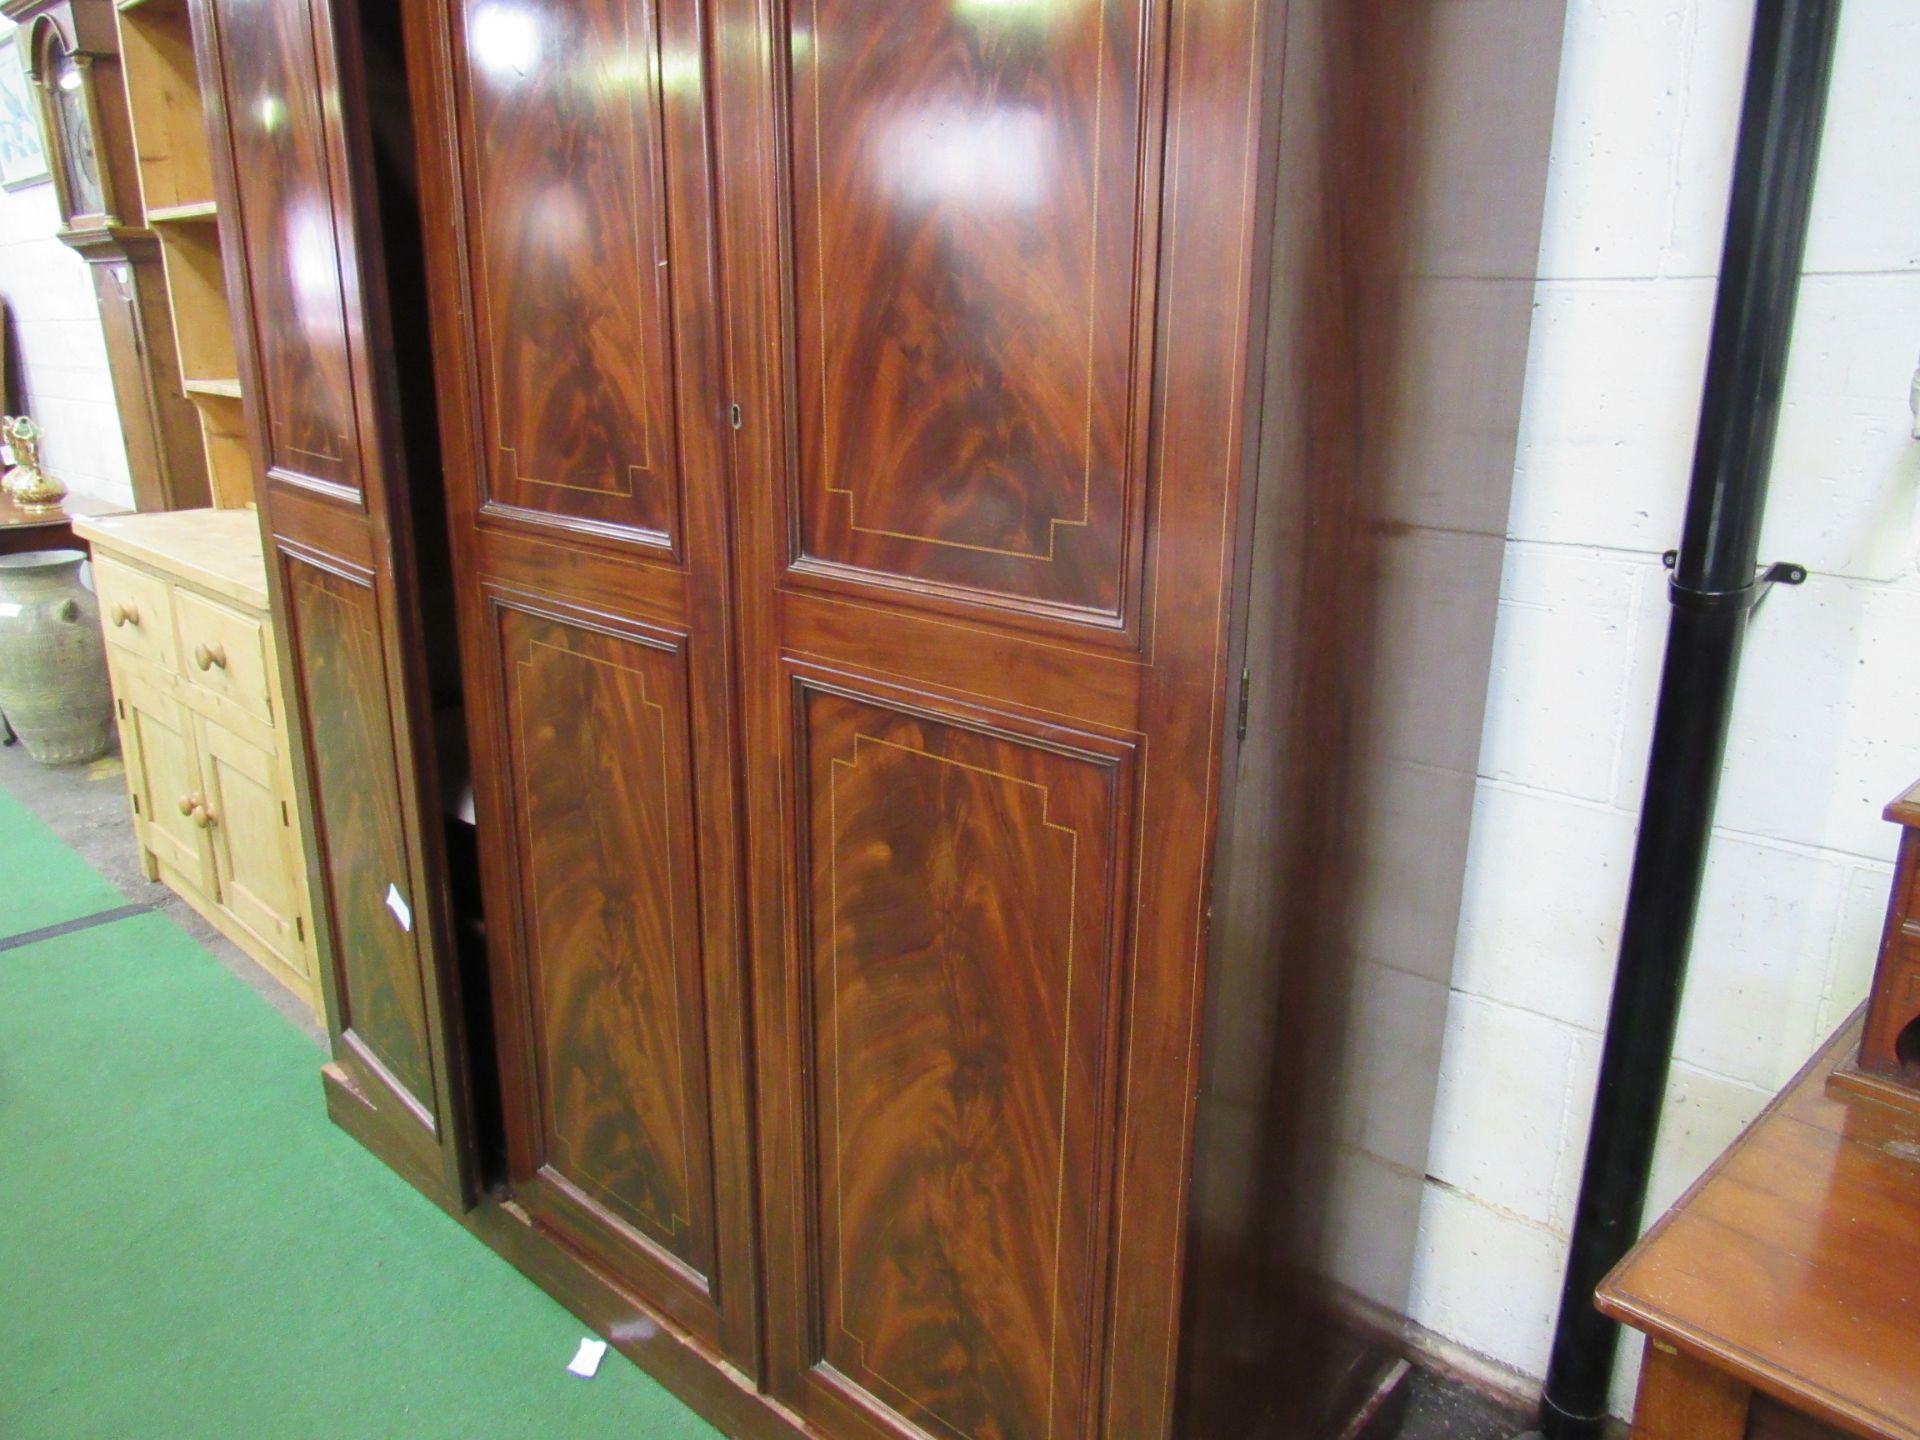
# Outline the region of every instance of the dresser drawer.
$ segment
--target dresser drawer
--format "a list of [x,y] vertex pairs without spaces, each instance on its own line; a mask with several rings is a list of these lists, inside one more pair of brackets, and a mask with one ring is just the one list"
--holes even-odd
[[272,719],[264,619],[237,611],[185,589],[174,590],[183,673],[188,681],[189,693],[217,697],[256,719],[271,725]]
[[169,584],[163,579],[103,557],[96,557],[92,567],[106,641],[171,672],[177,665]]

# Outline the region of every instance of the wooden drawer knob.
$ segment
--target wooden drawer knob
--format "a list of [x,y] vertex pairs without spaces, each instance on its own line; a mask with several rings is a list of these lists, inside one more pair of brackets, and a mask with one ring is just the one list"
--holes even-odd
[[202,643],[195,646],[194,657],[195,663],[201,671],[205,672],[217,667],[225,671],[227,665],[227,656],[223,646],[216,643],[212,646]]
[[123,628],[130,623],[138,628],[140,621],[138,607],[116,601],[111,605],[109,613],[111,622],[116,628]]
[[177,801],[179,812],[182,816],[190,816],[194,810],[201,802],[198,796],[192,795],[184,795]]
[[192,822],[197,828],[208,829],[217,823],[217,819],[203,802],[194,806],[191,813]]

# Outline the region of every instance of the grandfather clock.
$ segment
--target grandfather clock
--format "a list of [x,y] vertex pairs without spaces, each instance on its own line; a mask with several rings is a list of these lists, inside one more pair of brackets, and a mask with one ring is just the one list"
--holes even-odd
[[182,389],[178,350],[157,237],[146,227],[128,108],[123,86],[113,0],[0,0],[0,10],[20,25],[20,49],[39,102],[62,222],[59,238],[89,261],[128,455],[137,508],[144,511],[207,506],[211,497],[198,415]]

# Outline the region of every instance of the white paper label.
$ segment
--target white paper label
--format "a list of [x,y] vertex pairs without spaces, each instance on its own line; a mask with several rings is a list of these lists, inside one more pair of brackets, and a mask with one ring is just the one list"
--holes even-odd
[[385,904],[395,917],[402,929],[410,932],[412,919],[410,907],[396,885],[390,884],[385,900]]
[[581,1340],[577,1352],[567,1367],[568,1372],[581,1378],[594,1378],[608,1348],[608,1343],[604,1340],[588,1338]]

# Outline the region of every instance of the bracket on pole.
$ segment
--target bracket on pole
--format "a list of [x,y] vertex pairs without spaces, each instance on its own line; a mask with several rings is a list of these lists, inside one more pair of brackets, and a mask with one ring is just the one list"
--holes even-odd
[[[1700,610],[1756,610],[1775,584],[1795,586],[1805,583],[1810,573],[1806,567],[1796,562],[1776,562],[1759,571],[1751,584],[1731,590],[1706,590],[1683,586],[1676,580],[1669,583],[1670,599],[1674,605]],[[1678,560],[1678,550],[1667,550],[1662,557],[1663,566],[1670,572],[1674,570]]]

